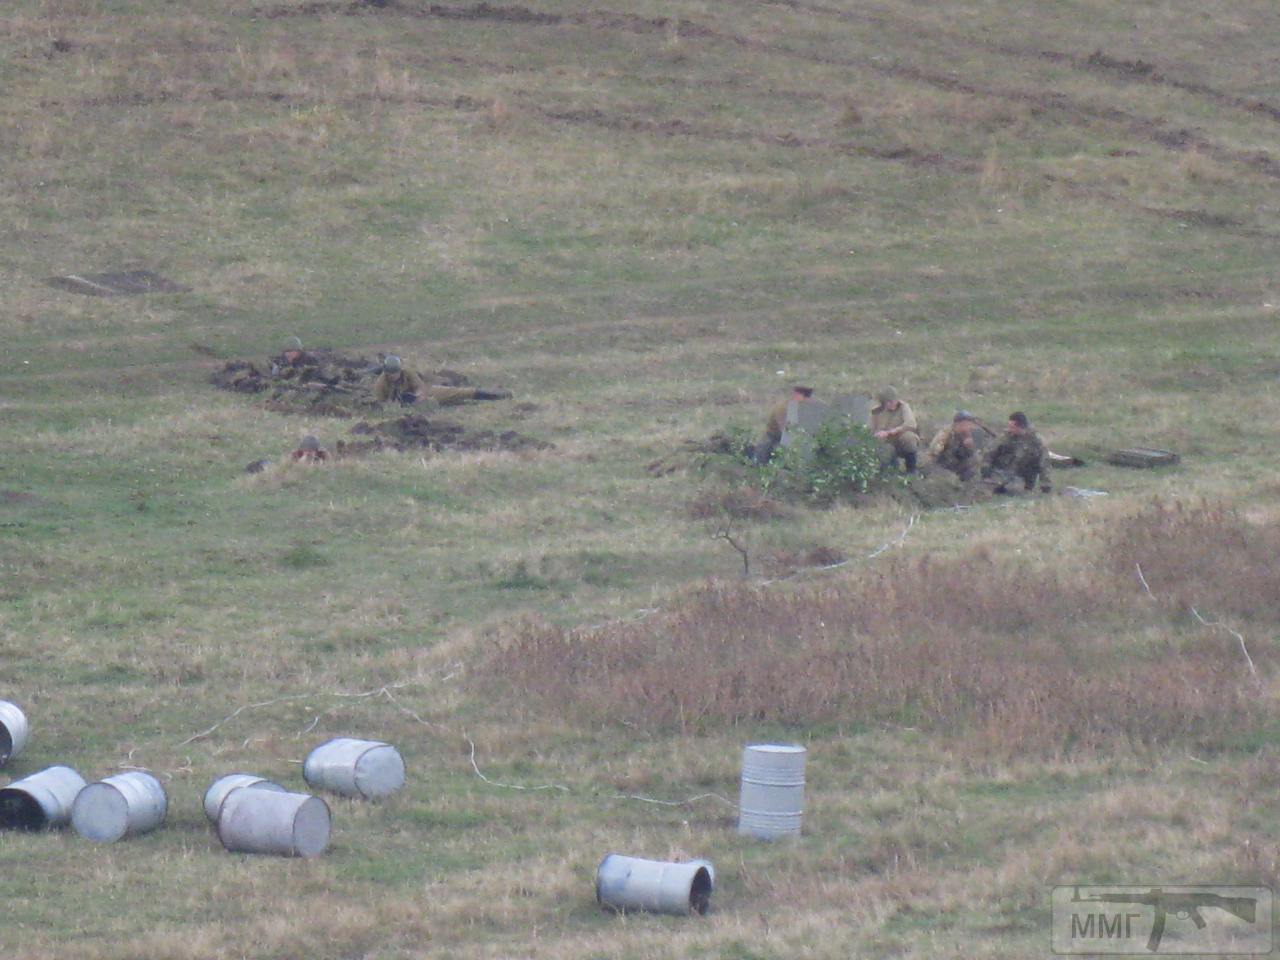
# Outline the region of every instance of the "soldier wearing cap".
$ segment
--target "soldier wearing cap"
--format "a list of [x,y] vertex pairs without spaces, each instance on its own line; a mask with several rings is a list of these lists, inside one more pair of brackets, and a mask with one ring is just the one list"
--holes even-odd
[[975,416],[967,410],[958,410],[954,416],[951,424],[938,431],[928,447],[928,459],[931,464],[955,473],[961,481],[970,481],[976,476],[978,467],[977,451],[973,431],[977,425]]
[[1025,490],[1032,491],[1038,479],[1041,492],[1048,493],[1052,490],[1048,450],[1030,425],[1026,414],[1018,410],[1010,415],[1005,433],[994,447],[987,451],[983,459],[982,478],[993,485],[996,493],[1007,493],[1009,484],[1021,479]]
[[812,387],[795,385],[788,396],[777,403],[772,407],[767,418],[764,435],[760,442],[749,448],[747,452],[756,463],[761,465],[768,462],[779,445],[786,425],[788,408],[791,402],[803,403],[811,399],[814,392]]
[[328,452],[323,449],[317,437],[313,435],[308,435],[303,438],[299,447],[292,453],[291,458],[294,462],[310,464],[316,464],[324,462],[328,459]]
[[909,404],[899,399],[895,388],[887,385],[876,397],[877,405],[872,408],[870,426],[874,437],[887,445],[886,460],[891,463],[902,458],[907,473],[915,472],[920,442],[917,420]]
[[379,402],[397,402],[408,406],[426,397],[444,406],[472,400],[491,400],[508,399],[513,395],[508,390],[490,390],[472,387],[453,387],[429,384],[418,374],[404,367],[401,358],[395,355],[388,355],[382,361],[382,371],[373,384],[373,397]]

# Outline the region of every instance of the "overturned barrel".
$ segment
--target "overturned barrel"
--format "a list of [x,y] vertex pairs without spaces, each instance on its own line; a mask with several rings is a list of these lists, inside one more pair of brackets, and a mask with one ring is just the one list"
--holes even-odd
[[0,700],[0,767],[5,766],[10,759],[19,756],[26,744],[29,730],[27,718],[19,707],[11,702]]
[[763,839],[800,835],[804,801],[806,749],[802,746],[782,744],[754,744],[744,749],[739,810],[739,833]]
[[140,770],[109,777],[85,787],[78,795],[72,809],[72,826],[82,837],[97,842],[111,842],[148,832],[163,823],[167,812],[167,798],[161,782],[151,775]]
[[32,831],[66,826],[71,820],[73,804],[87,782],[74,770],[65,766],[53,766],[12,783],[0,791],[0,829]]
[[598,903],[621,912],[633,910],[680,915],[705,914],[709,908],[713,887],[712,873],[706,861],[679,863],[650,860],[611,853],[604,858],[597,869],[596,894]]
[[338,737],[321,745],[313,750],[304,763],[304,779],[312,788],[328,790],[345,796],[379,799],[399,790],[405,784],[405,767],[400,754],[395,748],[383,742]]
[[274,782],[252,774],[234,773],[225,775],[214,780],[205,793],[203,802],[206,815],[210,821],[216,823],[221,809],[228,796],[235,790],[246,788],[286,793],[286,788]]
[[217,825],[219,839],[228,851],[303,857],[316,857],[327,849],[330,837],[331,817],[328,805],[318,797],[249,787],[232,790],[222,803]]

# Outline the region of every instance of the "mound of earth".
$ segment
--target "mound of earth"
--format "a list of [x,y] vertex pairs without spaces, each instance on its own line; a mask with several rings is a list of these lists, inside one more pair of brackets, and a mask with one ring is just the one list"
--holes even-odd
[[390,449],[400,451],[423,449],[438,451],[448,450],[474,452],[483,451],[523,452],[553,449],[553,444],[512,431],[470,430],[456,423],[428,419],[423,416],[413,414],[376,424],[361,421],[351,429],[351,433],[367,439],[352,441],[338,441],[335,452],[342,457]]
[[[246,394],[267,394],[265,407],[279,413],[348,417],[354,417],[377,411],[381,407],[372,395],[372,387],[380,368],[381,360],[348,356],[329,350],[306,351],[292,365],[281,355],[269,358],[266,364],[261,366],[249,361],[230,361],[210,376],[210,383],[218,388]],[[470,386],[469,380],[463,375],[448,369],[427,374],[431,382],[448,386]]]

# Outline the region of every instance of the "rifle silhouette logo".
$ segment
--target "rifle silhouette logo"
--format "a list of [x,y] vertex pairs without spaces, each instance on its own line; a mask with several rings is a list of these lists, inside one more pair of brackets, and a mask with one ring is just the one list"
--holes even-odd
[[[1168,915],[1172,913],[1179,919],[1190,919],[1197,929],[1203,930],[1208,924],[1201,911],[1210,907],[1224,911],[1250,924],[1256,923],[1258,897],[1228,896],[1207,892],[1176,892],[1154,887],[1145,892],[1132,893],[1122,892],[1101,893],[1091,896],[1082,896],[1077,885],[1071,900],[1071,904],[1135,904],[1150,907],[1154,910],[1154,920],[1146,946],[1151,953],[1158,951],[1164,934]],[[1119,915],[1117,915],[1117,931],[1119,926]]]

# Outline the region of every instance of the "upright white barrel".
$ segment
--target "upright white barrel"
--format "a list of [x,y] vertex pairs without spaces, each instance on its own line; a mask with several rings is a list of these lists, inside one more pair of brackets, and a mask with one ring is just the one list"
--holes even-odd
[[306,759],[303,772],[305,781],[314,788],[328,790],[345,796],[379,799],[399,790],[405,784],[405,768],[402,758],[395,748],[383,742],[338,737],[314,749]]
[[5,766],[9,760],[18,756],[26,745],[29,729],[27,718],[18,706],[8,701],[0,700],[0,767]]
[[65,766],[54,766],[14,782],[0,791],[0,829],[37,830],[66,826],[71,820],[73,804],[86,785],[85,780],[74,770]]
[[774,744],[756,744],[745,747],[741,779],[739,833],[762,839],[772,839],[800,835],[804,803],[806,749],[798,745]]
[[113,776],[87,786],[78,795],[72,810],[72,826],[82,837],[97,842],[111,842],[150,831],[163,823],[167,810],[167,798],[163,787],[155,777],[145,772],[136,771]]
[[331,819],[329,808],[322,799],[309,795],[250,788],[236,788],[229,793],[222,804],[217,823],[219,840],[228,851],[304,857],[318,857],[327,849],[330,837]]
[[235,773],[222,776],[215,780],[206,791],[203,802],[206,815],[211,822],[216,823],[221,809],[228,796],[235,790],[246,788],[279,792],[287,792],[283,786],[256,775],[240,773]]
[[664,862],[609,853],[597,869],[596,892],[598,903],[621,912],[633,910],[679,915],[706,914],[713,890],[713,870],[708,861]]

